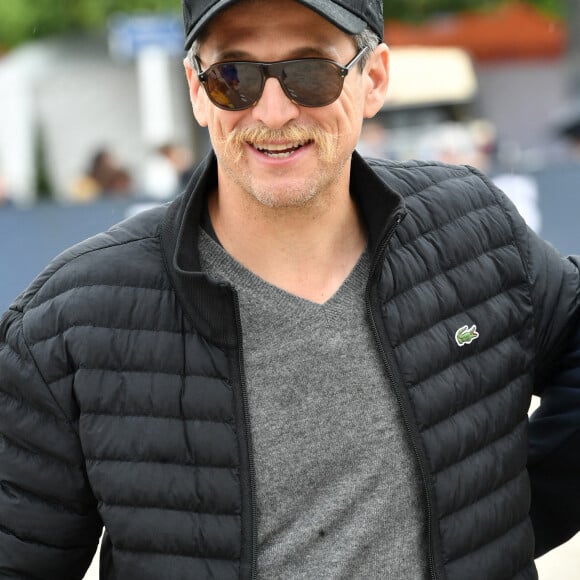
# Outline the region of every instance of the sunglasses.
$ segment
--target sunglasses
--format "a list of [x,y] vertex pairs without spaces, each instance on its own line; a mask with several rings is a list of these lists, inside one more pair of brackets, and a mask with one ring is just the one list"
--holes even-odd
[[260,100],[267,78],[277,78],[286,96],[295,104],[306,107],[322,107],[330,104],[338,98],[342,91],[345,77],[366,51],[368,47],[364,47],[345,67],[329,59],[317,58],[306,58],[266,63],[249,61],[216,63],[208,67],[205,71],[201,71],[201,63],[196,55],[194,62],[197,75],[212,103],[223,110],[240,111],[254,106]]

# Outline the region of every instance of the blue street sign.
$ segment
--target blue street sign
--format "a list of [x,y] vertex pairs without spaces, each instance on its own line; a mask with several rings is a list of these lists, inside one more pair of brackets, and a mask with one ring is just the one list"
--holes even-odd
[[158,47],[170,54],[178,56],[183,54],[184,34],[182,19],[176,14],[140,14],[136,15],[118,14],[110,18],[109,25],[109,47],[114,57],[128,59],[134,58],[144,49],[150,47]]

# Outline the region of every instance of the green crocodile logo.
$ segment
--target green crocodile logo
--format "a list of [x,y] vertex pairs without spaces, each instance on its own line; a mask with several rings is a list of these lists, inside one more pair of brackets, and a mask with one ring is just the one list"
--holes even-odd
[[467,344],[471,343],[479,337],[479,333],[477,332],[477,328],[475,324],[470,327],[467,325],[462,326],[457,330],[455,334],[455,338],[457,345],[461,347]]

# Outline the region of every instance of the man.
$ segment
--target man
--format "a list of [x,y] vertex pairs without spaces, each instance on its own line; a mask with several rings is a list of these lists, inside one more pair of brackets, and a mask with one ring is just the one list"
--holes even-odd
[[[485,177],[470,168],[428,163],[364,162],[354,151],[363,119],[375,115],[382,103],[388,83],[388,50],[384,43],[381,2],[318,0],[185,1],[184,6],[188,54],[185,64],[195,118],[209,130],[214,150],[194,176],[186,193],[172,204],[138,216],[65,252],[21,295],[3,319],[0,358],[2,433],[0,504],[0,571],[5,578],[82,578],[104,524],[100,577],[108,579],[352,578],[482,580],[536,578],[527,463],[527,412],[532,391],[577,390],[575,348],[580,310],[579,260],[565,260],[530,232],[505,197]],[[579,529],[575,505],[552,522],[549,515],[562,466],[548,473],[540,468],[577,436],[574,421],[565,434],[553,420],[548,443],[535,447],[539,475],[536,504],[544,551]]]

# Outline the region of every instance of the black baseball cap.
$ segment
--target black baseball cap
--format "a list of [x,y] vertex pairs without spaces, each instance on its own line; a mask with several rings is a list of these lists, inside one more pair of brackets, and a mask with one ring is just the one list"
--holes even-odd
[[[313,10],[343,31],[352,34],[358,34],[368,27],[382,40],[384,35],[383,4],[381,0],[295,0]],[[188,50],[200,32],[216,14],[233,4],[238,0],[182,0],[185,32],[185,49]]]

